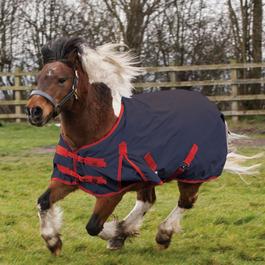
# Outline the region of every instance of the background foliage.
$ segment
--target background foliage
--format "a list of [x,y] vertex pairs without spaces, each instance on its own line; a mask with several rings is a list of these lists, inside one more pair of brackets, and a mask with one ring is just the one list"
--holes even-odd
[[229,58],[235,58],[240,62],[262,61],[263,33],[263,5],[262,0],[169,0],[79,0],[75,1],[51,0],[1,0],[0,5],[0,71],[13,69],[17,65],[24,69],[39,68],[41,64],[40,49],[45,43],[60,36],[83,36],[92,47],[108,42],[125,42],[141,59],[144,65],[170,65],[223,63],[228,62]]

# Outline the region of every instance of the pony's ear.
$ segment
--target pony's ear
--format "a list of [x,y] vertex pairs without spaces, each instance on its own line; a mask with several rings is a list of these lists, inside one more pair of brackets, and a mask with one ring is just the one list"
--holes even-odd
[[71,64],[69,65],[71,66],[78,67],[76,66],[81,65],[80,55],[79,54],[77,49],[75,49],[69,53],[67,57],[67,63]]

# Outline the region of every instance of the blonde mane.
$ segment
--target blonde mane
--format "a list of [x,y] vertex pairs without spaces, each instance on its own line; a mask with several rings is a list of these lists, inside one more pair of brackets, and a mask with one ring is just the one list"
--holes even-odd
[[131,82],[134,78],[142,73],[143,69],[135,66],[138,62],[134,59],[137,59],[129,53],[131,52],[121,52],[117,51],[117,48],[125,45],[117,44],[106,44],[98,47],[94,50],[83,44],[81,58],[83,67],[87,73],[89,78],[90,83],[98,82],[102,82],[106,84],[111,90],[112,95],[113,99],[113,107],[115,115],[118,116],[120,112],[121,104],[121,97],[130,97],[132,94],[133,86]]

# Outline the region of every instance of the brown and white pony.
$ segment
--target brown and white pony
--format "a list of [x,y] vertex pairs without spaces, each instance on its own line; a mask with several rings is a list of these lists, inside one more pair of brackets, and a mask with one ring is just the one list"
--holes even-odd
[[[61,133],[73,149],[92,143],[100,139],[109,132],[114,125],[121,108],[121,97],[130,97],[132,92],[131,80],[141,73],[141,69],[134,66],[134,59],[129,53],[115,52],[117,45],[109,44],[99,47],[95,50],[88,47],[82,38],[62,38],[46,46],[42,50],[44,65],[37,78],[38,90],[32,93],[27,104],[27,112],[30,123],[36,126],[43,126],[59,113],[61,117]],[[93,236],[97,235],[108,242],[108,249],[118,249],[122,247],[127,237],[134,235],[138,232],[144,217],[156,200],[155,189],[153,185],[142,183],[137,183],[121,193],[110,197],[97,197],[94,209],[86,227],[88,233]],[[52,254],[58,255],[62,247],[62,242],[60,238],[60,231],[62,214],[59,208],[53,205],[58,201],[77,189],[77,186],[70,186],[53,180],[47,189],[38,200],[41,234]],[[180,221],[183,213],[188,209],[192,208],[197,198],[200,183],[188,183],[178,182],[180,194],[178,204],[164,221],[159,225],[156,240],[160,247],[165,248],[169,246],[172,235],[180,230]],[[137,191],[137,199],[134,207],[128,215],[121,221],[106,222],[106,221],[122,198],[126,191]],[[253,167],[249,168],[240,167],[234,162],[238,156],[231,154],[227,168],[229,170],[245,173],[252,173]],[[246,157],[239,157],[239,159],[246,159]]]

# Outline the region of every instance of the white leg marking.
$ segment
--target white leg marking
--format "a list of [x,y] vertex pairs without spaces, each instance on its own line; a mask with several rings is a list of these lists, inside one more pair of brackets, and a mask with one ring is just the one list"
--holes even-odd
[[98,236],[102,239],[104,240],[108,240],[115,237],[117,235],[117,231],[118,221],[111,221],[113,222],[108,222],[104,223],[104,226],[102,231],[100,232]]
[[48,245],[52,247],[56,245],[58,241],[58,238],[56,237],[52,237],[51,239],[47,240]]
[[44,237],[49,238],[50,241],[51,239],[57,236],[58,236],[62,223],[62,212],[59,207],[54,207],[56,206],[51,207],[50,209],[46,211],[42,211],[40,210],[40,206],[38,205],[39,212],[38,214],[40,221],[40,225],[41,235]]
[[173,210],[165,220],[164,222],[160,224],[159,229],[165,230],[171,232],[177,233],[181,231],[181,229],[180,222],[183,214],[185,210],[186,209],[181,208],[177,206]]
[[[128,235],[137,233],[142,223],[144,215],[147,211],[151,208],[152,204],[148,202],[144,202],[139,200],[137,200],[134,207],[130,213],[124,218],[122,222],[123,232],[128,233]],[[117,221],[114,221],[110,222],[106,222],[104,225],[103,230],[99,233],[99,237],[105,240],[109,240],[116,237],[117,236],[119,231],[118,232],[119,227],[118,226],[119,222]]]
[[139,200],[137,200],[134,207],[130,213],[124,218],[123,223],[123,228],[126,233],[131,234],[136,233],[138,232],[140,227],[142,224],[145,213],[151,208],[152,204],[148,202],[144,202]]

